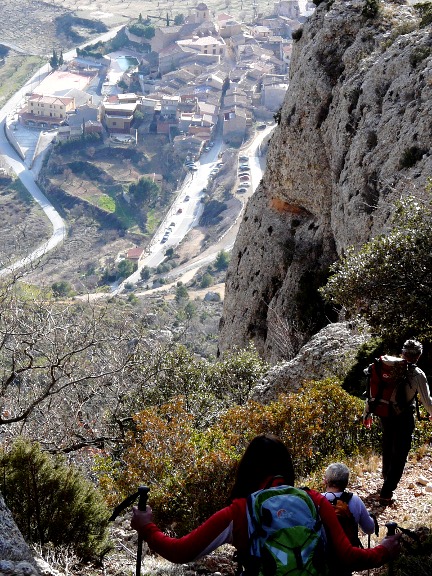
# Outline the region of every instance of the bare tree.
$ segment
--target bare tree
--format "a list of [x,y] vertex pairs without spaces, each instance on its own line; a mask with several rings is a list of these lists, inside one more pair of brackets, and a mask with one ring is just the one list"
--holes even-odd
[[[10,277],[0,285],[0,440],[23,434],[40,442],[48,449],[68,452],[86,446],[104,446],[106,442],[116,441],[121,433],[120,419],[124,415],[120,406],[134,384],[133,374],[138,350],[144,342],[140,322],[130,318],[113,303],[67,302],[52,302],[42,290],[35,296],[29,297],[27,288],[20,284],[17,277]],[[117,415],[117,426],[112,425]]]

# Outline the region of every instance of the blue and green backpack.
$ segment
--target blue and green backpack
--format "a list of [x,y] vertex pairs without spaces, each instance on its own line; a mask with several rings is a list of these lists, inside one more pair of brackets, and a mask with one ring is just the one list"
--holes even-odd
[[314,503],[305,490],[284,485],[264,489],[253,493],[247,499],[247,515],[250,551],[250,555],[245,563],[247,576],[324,576],[328,574],[325,550],[325,534],[322,523]]

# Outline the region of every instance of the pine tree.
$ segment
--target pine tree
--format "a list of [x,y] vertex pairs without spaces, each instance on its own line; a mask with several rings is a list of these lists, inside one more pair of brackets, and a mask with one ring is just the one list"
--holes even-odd
[[57,54],[55,49],[53,47],[53,51],[52,56],[49,62],[51,68],[56,69],[58,68],[59,64],[59,62]]

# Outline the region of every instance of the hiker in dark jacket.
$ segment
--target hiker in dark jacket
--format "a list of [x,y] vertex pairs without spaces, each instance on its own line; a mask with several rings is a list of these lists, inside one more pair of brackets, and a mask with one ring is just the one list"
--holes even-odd
[[[294,472],[291,457],[286,447],[277,437],[265,434],[253,438],[238,465],[236,480],[230,496],[230,504],[214,514],[196,529],[182,538],[167,537],[154,523],[151,509],[148,505],[145,513],[134,506],[131,525],[148,544],[151,549],[163,557],[175,563],[185,563],[193,561],[211,552],[223,544],[231,544],[236,548],[241,558],[246,558],[249,553],[249,540],[246,505],[248,495],[270,485],[286,484],[292,486],[294,482]],[[399,535],[384,538],[379,546],[369,549],[354,548],[350,543],[337,519],[334,509],[324,496],[314,490],[308,490],[309,495],[317,508],[322,521],[340,563],[350,569],[365,569],[380,566],[394,558],[399,552]]]
[[[421,343],[413,339],[409,339],[404,343],[401,354],[401,358],[394,357],[386,355],[381,357],[384,362],[393,363],[404,361],[408,362],[407,382],[405,388],[405,409],[398,415],[380,416],[382,431],[382,473],[384,481],[381,489],[379,498],[382,505],[391,505],[394,501],[393,494],[402,476],[410,449],[415,425],[415,400],[417,392],[421,402],[429,414],[429,418],[432,419],[432,401],[426,376],[424,372],[415,365],[422,353],[423,348]],[[367,375],[369,367],[364,371]]]

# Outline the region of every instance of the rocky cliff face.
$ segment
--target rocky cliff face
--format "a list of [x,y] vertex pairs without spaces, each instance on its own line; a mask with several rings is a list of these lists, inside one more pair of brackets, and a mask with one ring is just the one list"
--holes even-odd
[[9,511],[4,502],[3,498],[0,493],[0,575],[35,576],[40,574],[38,567],[29,547],[25,542]]
[[265,175],[258,189],[249,202],[233,251],[226,284],[226,292],[219,345],[222,352],[235,345],[242,346],[252,338],[261,354],[272,361],[292,357],[309,337],[326,323],[325,316],[317,306],[316,289],[324,280],[329,266],[351,245],[358,246],[384,230],[395,199],[404,194],[423,194],[427,177],[432,173],[432,26],[420,27],[418,14],[413,8],[396,3],[380,2],[378,15],[370,14],[371,0],[335,0],[321,3],[304,26],[300,37],[295,43],[290,73],[290,85],[270,144]]

